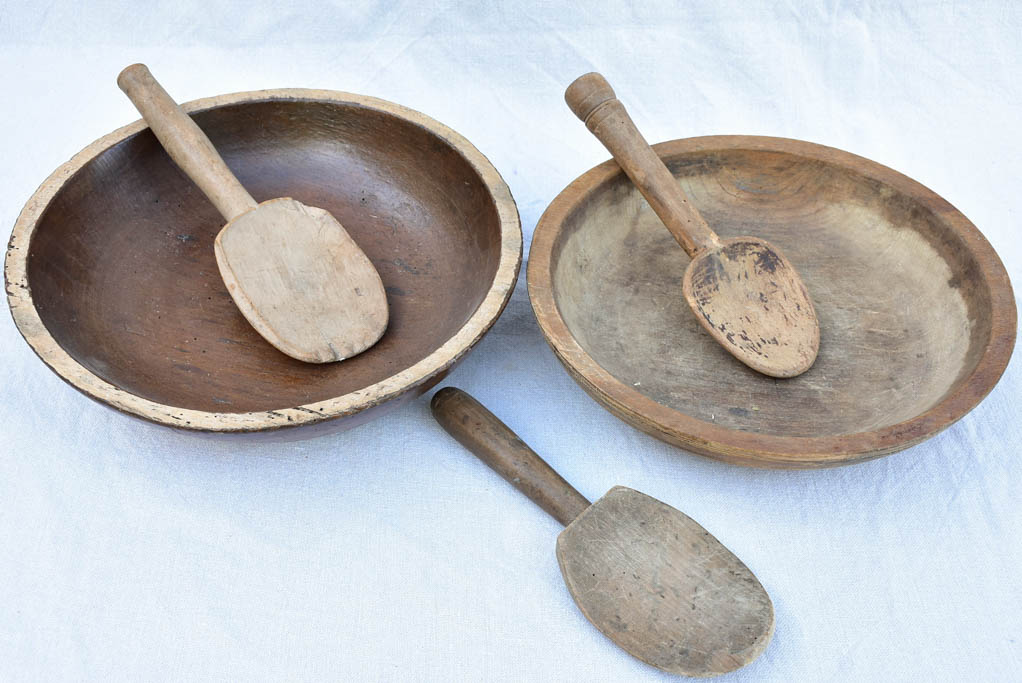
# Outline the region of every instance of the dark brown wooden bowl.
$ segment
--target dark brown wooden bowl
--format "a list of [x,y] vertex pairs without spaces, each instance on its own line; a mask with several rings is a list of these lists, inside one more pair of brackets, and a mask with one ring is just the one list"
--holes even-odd
[[485,157],[460,135],[422,114],[382,100],[339,92],[287,89],[225,95],[184,105],[257,201],[286,195],[332,212],[374,262],[386,286],[391,316],[386,334],[371,350],[339,363],[313,366],[287,357],[262,340],[238,312],[219,276],[212,243],[224,222],[216,210],[170,160],[143,122],[136,122],[98,140],[56,171],[29,200],[15,226],[5,265],[9,303],[18,328],[42,360],[68,382],[90,396],[123,411],[165,425],[209,432],[249,432],[328,422],[331,429],[351,426],[413,397],[436,383],[483,335],[499,315],[512,292],[521,260],[522,239],[517,211],[506,184]]
[[681,281],[689,260],[614,161],[603,163],[577,179],[555,199],[537,225],[530,251],[528,278],[530,296],[542,330],[557,356],[581,386],[618,417],[661,439],[697,453],[740,464],[773,467],[813,467],[850,463],[898,451],[932,436],[966,414],[992,389],[1007,365],[1016,338],[1016,308],[1007,273],[989,243],[961,213],[926,187],[884,166],[833,148],[792,140],[741,135],[674,140],[654,146],[690,198],[721,237],[757,235],[779,246],[804,278],[821,321],[821,347],[815,366],[798,378],[777,380],[759,374],[739,363],[702,330],[682,297]]

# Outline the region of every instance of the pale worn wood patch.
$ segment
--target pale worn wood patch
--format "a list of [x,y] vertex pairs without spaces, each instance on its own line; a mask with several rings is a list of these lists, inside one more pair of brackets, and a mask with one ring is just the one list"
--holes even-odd
[[691,676],[710,676],[722,674],[748,664],[764,650],[773,632],[774,616],[771,599],[751,571],[712,535],[683,513],[649,496],[625,487],[615,487],[578,517],[557,538],[557,556],[567,586],[582,612],[597,628],[632,655],[665,671]]
[[324,210],[306,206],[290,197],[268,201],[228,223],[217,237],[215,245],[218,266],[229,292],[248,321],[268,341],[286,354],[307,362],[339,361],[357,354],[374,344],[384,334],[388,319],[386,294],[380,276],[370,261],[337,220]]
[[751,368],[769,376],[785,378],[797,376],[811,367],[818,354],[820,334],[816,313],[806,288],[790,263],[777,249],[760,239],[744,237],[728,241],[720,247],[705,250],[694,259],[686,270],[683,282],[684,295],[700,323],[726,350]]

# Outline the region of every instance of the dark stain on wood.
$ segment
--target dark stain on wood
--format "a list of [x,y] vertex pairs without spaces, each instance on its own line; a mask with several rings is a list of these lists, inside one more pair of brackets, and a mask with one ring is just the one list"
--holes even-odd
[[755,265],[763,272],[774,273],[780,264],[780,260],[772,250],[766,249],[760,249],[756,256]]

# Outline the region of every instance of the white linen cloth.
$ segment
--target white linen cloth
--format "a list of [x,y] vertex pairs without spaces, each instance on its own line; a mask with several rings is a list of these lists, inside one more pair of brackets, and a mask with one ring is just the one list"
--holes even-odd
[[[553,551],[559,526],[446,435],[429,415],[427,397],[353,431],[313,440],[259,445],[210,441],[131,419],[84,398],[43,367],[3,313],[0,331],[0,679],[7,681],[96,680],[400,680],[581,681],[669,679],[621,651],[583,619],[563,585]],[[8,231],[25,201],[50,172],[86,144],[138,116],[113,81],[122,66],[144,60],[178,100],[270,87],[320,87],[377,96],[420,110],[463,134],[496,164],[517,199],[527,242],[545,205],[572,179],[608,156],[561,101],[565,86],[584,71],[602,70],[651,141],[723,132],[774,135],[821,142],[882,162],[929,186],[962,210],[987,235],[1017,286],[1022,280],[1022,124],[1022,5],[1011,2],[844,3],[696,2],[337,3],[95,2],[0,3],[0,67],[5,84],[0,151],[0,222]],[[989,398],[950,430],[906,452],[857,466],[821,471],[762,471],[721,464],[666,445],[622,423],[585,395],[555,360],[538,330],[525,291],[523,277],[503,318],[447,381],[474,393],[591,499],[618,483],[644,491],[693,516],[745,561],[768,589],[776,608],[776,635],[764,655],[729,681],[1007,681],[1022,677],[1022,460],[1019,456],[1022,374],[1017,357]]]

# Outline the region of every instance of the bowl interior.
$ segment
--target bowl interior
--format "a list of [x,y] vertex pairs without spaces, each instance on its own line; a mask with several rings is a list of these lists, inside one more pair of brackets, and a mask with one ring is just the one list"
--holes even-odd
[[975,277],[975,259],[943,216],[906,194],[836,163],[767,149],[712,149],[674,154],[665,161],[689,197],[721,237],[760,236],[779,246],[801,274],[817,309],[821,330],[820,354],[813,368],[795,379],[775,380],[748,369],[716,344],[700,327],[682,296],[682,278],[689,260],[627,178],[619,172],[590,190],[568,215],[552,252],[553,296],[564,323],[586,352],[616,379],[653,400],[689,416],[733,430],[796,437],[840,435],[870,431],[913,418],[940,402],[976,365],[990,336],[990,291]]
[[258,202],[286,195],[333,213],[377,267],[386,288],[391,315],[387,332],[373,348],[341,363],[311,366],[283,355],[260,338],[239,313],[219,276],[212,244],[225,220],[162,150],[148,129],[125,139],[91,160],[60,189],[38,222],[28,253],[28,279],[35,305],[50,334],[79,363],[118,388],[165,405],[215,412],[250,412],[297,406],[347,394],[385,379],[423,359],[455,334],[468,320],[492,284],[501,254],[500,220],[494,200],[480,176],[449,142],[410,121],[359,104],[297,99],[258,101],[221,106],[200,112],[194,117],[245,186]]

